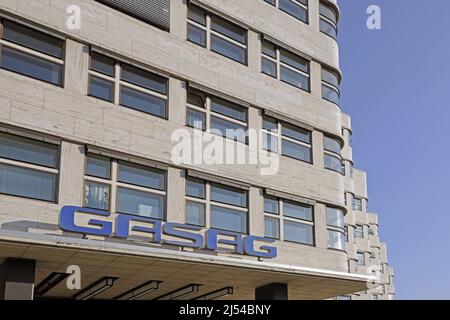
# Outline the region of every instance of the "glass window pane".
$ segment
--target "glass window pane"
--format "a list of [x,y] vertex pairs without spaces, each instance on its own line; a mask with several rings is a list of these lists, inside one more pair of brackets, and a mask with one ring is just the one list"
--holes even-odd
[[149,72],[129,65],[123,64],[121,70],[121,80],[137,85],[142,87],[165,95],[167,92],[167,79]]
[[135,164],[127,163],[120,161],[119,166],[118,181],[124,183],[160,190],[165,190],[165,173],[162,171]]
[[287,51],[282,49],[280,49],[280,58],[281,62],[282,62],[306,73],[309,73],[309,61],[305,59]]
[[205,226],[205,206],[204,204],[190,201],[186,201],[186,223],[188,224],[200,226]]
[[282,154],[286,156],[291,157],[295,159],[311,163],[311,149],[305,146],[301,145],[286,140],[282,140]]
[[366,265],[365,264],[365,254],[361,252],[358,252],[357,255],[357,265],[362,266]]
[[263,149],[266,150],[277,153],[278,151],[278,137],[271,134],[263,133]]
[[343,229],[345,227],[344,218],[344,214],[343,210],[335,208],[327,207],[327,225]]
[[247,53],[245,49],[226,40],[214,35],[211,35],[211,50],[215,52],[223,55],[231,59],[246,65],[247,59],[246,55]]
[[245,126],[241,125],[213,116],[211,116],[211,132],[217,131],[221,135],[226,138],[244,143],[246,143],[247,139],[247,131],[246,133],[247,128]]
[[280,70],[280,79],[285,82],[292,85],[304,90],[309,91],[309,77],[306,76],[302,74],[296,72],[281,65]]
[[50,201],[55,201],[56,175],[54,174],[43,172],[2,164],[0,164],[0,193],[19,196],[41,200]]
[[280,237],[279,223],[279,219],[269,217],[265,217],[265,237],[275,239],[279,239]]
[[58,166],[58,147],[54,145],[16,136],[3,133],[0,133],[0,157],[48,167],[55,168]]
[[304,22],[308,22],[307,14],[307,10],[299,5],[290,0],[279,0],[279,8],[283,11]]
[[328,169],[344,174],[344,169],[345,171],[344,165],[341,159],[331,155],[325,154],[324,160],[325,164],[325,168]]
[[91,57],[91,70],[113,77],[114,77],[115,73],[115,61],[111,58],[105,56],[94,52],[92,52]]
[[344,250],[345,250],[345,235],[341,232],[336,231],[328,230],[328,247],[333,249]]
[[189,196],[197,198],[205,199],[206,197],[206,183],[199,180],[187,179],[186,190],[186,195]]
[[312,206],[305,205],[288,201],[284,200],[283,203],[283,215],[287,217],[295,218],[309,221],[313,221],[313,210]]
[[227,204],[232,205],[238,206],[246,208],[247,206],[247,191],[225,186],[215,184],[211,184],[211,201],[214,201]]
[[341,144],[340,140],[336,138],[332,138],[327,136],[324,136],[324,148],[325,150],[339,154],[341,154]]
[[114,83],[94,76],[90,76],[90,82],[89,95],[106,101],[113,102],[114,96]]
[[307,130],[287,124],[288,123],[283,123],[282,128],[282,135],[305,143],[310,144],[311,142],[311,132]]
[[213,16],[211,22],[211,29],[228,37],[243,44],[246,44],[246,39],[247,31],[233,24],[218,17]]
[[211,99],[211,110],[217,113],[239,120],[243,122],[247,122],[247,109],[238,105],[232,103],[219,98],[215,97]]
[[305,244],[314,245],[313,232],[313,226],[295,222],[284,220],[284,240],[289,241]]
[[264,116],[263,119],[263,128],[267,130],[269,130],[273,132],[278,132],[278,122],[276,119],[266,116]]
[[46,34],[29,28],[6,20],[2,22],[4,27],[3,35],[3,39],[10,41],[23,46],[52,56],[58,58],[63,59],[63,53],[64,41]]
[[278,199],[274,198],[265,197],[264,200],[264,212],[267,213],[275,214],[279,214],[279,203]]
[[339,92],[331,87],[324,85],[322,85],[322,98],[338,105],[339,105],[340,101],[340,96]]
[[160,219],[164,219],[165,207],[165,198],[164,196],[140,191],[123,188],[118,188],[118,196],[117,211],[121,213],[138,215],[151,218]]
[[211,227],[213,228],[235,232],[243,233],[247,233],[247,213],[235,210],[228,209],[216,206],[211,206]]
[[273,44],[267,41],[262,40],[262,53],[275,59],[276,59],[277,55],[276,54],[276,46]]
[[267,59],[263,58],[262,59],[262,73],[266,74],[275,78],[277,78],[277,67],[276,63]]
[[109,209],[110,193],[110,189],[109,185],[105,184],[98,183],[90,181],[86,181],[85,194],[85,207],[96,209],[108,211]]
[[188,24],[188,40],[194,43],[203,47],[206,47],[206,31],[202,29],[197,27],[190,24]]
[[161,98],[150,95],[127,87],[122,85],[121,88],[121,105],[127,107],[147,113],[154,115],[159,117],[166,118],[166,100]]
[[187,99],[187,103],[201,108],[205,108],[206,100],[206,94],[197,90],[188,88]]
[[201,130],[206,130],[206,114],[203,112],[187,108],[187,126],[195,128]]
[[324,67],[322,67],[322,72],[321,70],[322,77],[322,81],[324,81],[336,87],[339,87],[340,82],[339,77],[336,73]]
[[352,202],[352,206],[353,210],[357,210],[361,211],[362,209],[362,200],[359,198],[353,198]]
[[354,232],[354,237],[357,238],[364,238],[364,229],[362,225],[357,225]]
[[201,9],[195,6],[191,5],[189,5],[188,10],[188,19],[189,19],[198,23],[204,26],[206,26],[206,13]]
[[319,8],[320,15],[324,16],[332,21],[336,24],[337,24],[337,14],[335,10],[329,6],[324,4],[325,3],[320,2],[320,10]]
[[320,19],[320,31],[321,31],[326,34],[335,39],[337,39],[337,30],[335,26],[327,21]]
[[0,65],[3,68],[14,72],[57,85],[62,85],[62,67],[60,64],[54,63],[44,59],[29,55],[13,49],[8,48],[3,46],[1,52],[2,55]]
[[86,173],[87,175],[101,178],[106,179],[110,179],[111,175],[111,162],[110,158],[105,157],[91,154],[89,154],[87,160],[87,168]]

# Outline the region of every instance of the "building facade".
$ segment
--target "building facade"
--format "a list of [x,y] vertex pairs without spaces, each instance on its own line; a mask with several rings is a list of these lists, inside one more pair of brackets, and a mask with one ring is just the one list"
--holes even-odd
[[[5,0],[0,2],[0,270],[0,299],[288,299],[328,299],[362,292],[382,298],[393,296],[392,271],[387,264],[386,246],[379,243],[377,217],[364,209],[367,200],[365,175],[353,169],[350,117],[341,112],[339,102],[341,76],[336,38],[340,10],[335,0],[227,0],[77,1]],[[262,173],[268,164],[260,161],[235,164],[194,159],[206,149],[203,143],[195,145],[195,133],[249,155],[276,161],[276,174]],[[180,141],[173,137],[180,133],[194,135],[194,145],[188,144],[194,161],[174,162],[174,152]],[[372,251],[376,253],[370,264],[383,266],[381,277],[359,264],[362,253],[367,262]],[[261,142],[254,152],[250,131],[259,133]],[[354,238],[362,226],[365,238]],[[361,209],[351,205],[361,199]]]

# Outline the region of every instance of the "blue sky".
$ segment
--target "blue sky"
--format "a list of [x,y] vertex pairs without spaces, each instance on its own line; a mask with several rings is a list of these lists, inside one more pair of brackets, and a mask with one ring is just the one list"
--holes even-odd
[[[370,210],[379,214],[381,239],[388,243],[388,257],[395,270],[395,283],[399,299],[450,299],[450,200],[450,160],[450,105],[448,97],[450,93],[450,42],[447,33],[450,28],[450,1],[446,0],[339,0],[342,13],[340,25],[341,68],[344,74],[342,85],[342,110],[352,115],[353,123],[353,143],[355,166],[368,172],[369,202]],[[382,14],[382,30],[368,30],[366,26],[366,8],[373,3],[380,6]]]

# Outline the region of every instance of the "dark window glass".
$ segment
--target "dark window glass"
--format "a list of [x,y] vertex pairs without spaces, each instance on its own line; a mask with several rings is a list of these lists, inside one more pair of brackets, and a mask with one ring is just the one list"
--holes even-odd
[[233,122],[227,121],[221,118],[216,117],[211,115],[211,133],[217,133],[226,138],[240,142],[245,143],[247,142],[247,134],[246,127],[242,125],[237,124]]
[[207,198],[206,197],[206,184],[199,180],[189,179],[187,180],[186,191],[186,195],[192,197],[203,199]]
[[345,225],[344,220],[344,214],[343,210],[340,209],[327,207],[327,225],[339,228],[344,229]]
[[328,69],[324,67],[322,67],[322,71],[321,73],[322,77],[322,81],[326,82],[336,87],[339,87],[340,83],[339,77],[337,73]]
[[213,228],[235,232],[242,233],[247,233],[247,214],[248,213],[230,209],[228,209],[216,206],[211,206],[211,227]]
[[262,53],[275,59],[277,58],[276,51],[276,46],[269,42],[263,40],[262,43]]
[[1,59],[0,66],[5,69],[37,79],[57,85],[62,85],[62,65],[37,57],[9,48],[3,46],[1,49]]
[[2,164],[0,164],[0,193],[17,196],[20,196],[34,199],[48,201],[55,201],[56,175],[54,174],[44,172]]
[[305,205],[288,201],[284,200],[286,201],[283,201],[283,216],[299,219],[310,221],[314,220],[313,219],[313,210],[312,206]]
[[246,64],[246,49],[243,48],[215,35],[211,35],[211,50],[243,64]]
[[279,203],[278,199],[274,198],[265,197],[264,200],[264,212],[274,214],[279,214]]
[[187,108],[187,126],[195,128],[201,130],[205,131],[206,129],[206,114],[203,112]]
[[109,210],[110,192],[110,186],[106,184],[99,183],[90,181],[87,180],[85,190],[85,207],[96,209],[108,211]]
[[279,223],[279,219],[269,217],[265,217],[265,237],[275,239],[279,239],[280,237]]
[[101,55],[97,53],[93,52],[91,56],[91,70],[104,74],[109,76],[114,77],[115,73],[115,61],[112,59],[108,57]]
[[161,98],[150,95],[125,86],[121,86],[121,105],[137,110],[154,115],[164,118],[166,118],[166,100]]
[[164,219],[165,207],[165,198],[164,196],[140,191],[123,188],[118,188],[118,196],[117,211],[121,213],[127,214],[131,214],[157,219]]
[[329,138],[331,137],[324,136],[324,149],[328,151],[333,152],[337,154],[341,154],[341,145],[340,140],[333,138]]
[[211,24],[211,29],[228,37],[243,44],[246,44],[246,39],[247,31],[218,17],[212,17]]
[[306,162],[311,163],[311,149],[305,146],[285,140],[283,140],[282,143],[282,154],[289,157]]
[[247,207],[247,191],[241,190],[234,188],[215,184],[211,184],[211,200],[214,201],[231,205],[239,206],[245,208]]
[[206,47],[206,31],[202,29],[197,27],[190,24],[188,24],[188,40],[194,43],[203,47]]
[[283,11],[304,22],[308,21],[307,13],[307,9],[304,8],[297,4],[293,1],[289,0],[279,0],[279,9]]
[[313,226],[295,222],[289,221],[284,221],[284,240],[289,241],[305,244],[313,245],[314,241],[313,236]]
[[187,100],[188,103],[194,105],[198,107],[205,108],[206,100],[206,95],[203,93],[194,89],[188,89]]
[[188,19],[189,19],[198,23],[204,26],[206,26],[206,13],[201,9],[195,6],[189,5],[188,12]]
[[64,41],[60,39],[50,36],[46,34],[29,28],[9,21],[3,21],[3,39],[23,46],[52,56],[58,58],[62,59],[63,55]]
[[211,110],[217,113],[245,122],[247,121],[247,109],[238,105],[234,104],[218,98],[212,98],[211,101]]
[[264,116],[263,121],[263,127],[264,129],[269,130],[273,132],[278,132],[278,122],[276,119],[266,116]]
[[266,150],[273,152],[278,152],[278,137],[271,134],[269,134],[263,133],[263,148]]
[[285,82],[299,88],[309,92],[310,88],[309,81],[309,77],[306,76],[283,66],[281,66],[280,69],[280,79]]
[[0,133],[0,157],[47,167],[56,168],[58,164],[58,147],[54,145],[16,136],[3,133]]
[[337,24],[337,14],[335,10],[329,6],[321,2],[319,12],[320,10],[320,15],[321,15],[329,19],[336,24]]
[[87,166],[86,173],[87,175],[105,179],[110,179],[111,177],[111,162],[110,158],[92,154],[89,154],[87,160]]
[[275,6],[276,2],[276,0],[263,0],[266,2],[270,4]]
[[144,187],[160,190],[165,190],[165,174],[163,171],[152,169],[142,166],[130,163],[120,162],[119,165],[119,172],[118,181]]
[[90,82],[89,95],[106,101],[113,102],[114,98],[114,83],[91,75],[90,78]]
[[200,226],[205,226],[205,204],[200,203],[196,202],[188,201],[186,203],[186,223],[188,224]]
[[320,19],[320,31],[326,34],[335,39],[337,38],[337,30],[335,26],[329,22],[322,19]]
[[339,105],[340,99],[340,95],[338,91],[333,87],[325,86],[327,85],[322,85],[322,98],[326,100],[336,104]]
[[267,59],[263,58],[262,59],[262,72],[272,77],[276,78],[277,76],[277,67],[276,63]]
[[282,135],[305,143],[310,144],[311,142],[311,132],[289,124],[283,123],[282,128]]
[[328,230],[328,247],[334,249],[341,250],[345,250],[345,237],[344,233],[337,231],[332,230]]
[[290,66],[302,71],[306,73],[309,73],[309,61],[285,50],[281,49],[280,50],[280,61]]
[[337,157],[326,154],[325,155],[324,160],[325,164],[325,168],[344,174],[345,168],[343,163],[341,159]]
[[135,67],[128,65],[124,64],[122,67],[122,71],[121,78],[122,80],[136,85],[145,88],[162,94],[166,94],[167,90],[167,79]]

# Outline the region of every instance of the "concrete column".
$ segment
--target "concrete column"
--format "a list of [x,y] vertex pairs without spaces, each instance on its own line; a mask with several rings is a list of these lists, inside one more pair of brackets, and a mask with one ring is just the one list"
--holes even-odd
[[321,66],[318,62],[314,61],[310,61],[310,72],[311,92],[312,96],[322,99],[321,78],[322,80],[321,71]]
[[59,203],[63,205],[69,205],[82,206],[83,202],[83,189],[84,191],[83,181],[85,169],[85,146],[63,141],[61,145],[61,161],[60,168],[59,191]]
[[175,123],[184,128],[186,124],[186,105],[187,101],[186,82],[173,78],[169,78],[169,97],[170,95],[169,104],[169,120]]
[[249,29],[248,34],[248,67],[252,70],[256,72],[261,72],[261,47],[260,34],[257,33]]
[[288,286],[287,284],[279,283],[273,283],[255,289],[255,300],[288,300]]
[[313,140],[312,146],[313,160],[313,165],[317,168],[321,170],[325,169],[324,168],[324,144],[323,142],[324,138],[323,133],[314,130],[312,138]]
[[89,47],[73,40],[69,38],[66,42],[66,46],[65,75],[65,81],[64,86],[66,90],[85,96],[88,92],[88,81],[89,59]]
[[264,201],[263,194],[263,190],[255,187],[251,187],[249,194],[249,217],[250,225],[249,223],[250,228],[249,232],[251,235],[264,237]]
[[322,204],[316,204],[314,210],[315,210],[314,215],[315,241],[316,247],[319,248],[327,249],[328,247],[328,242],[327,223],[326,210],[326,206]]
[[26,259],[7,258],[0,267],[0,300],[33,300],[33,296],[35,276],[35,261]]
[[181,223],[185,223],[185,174],[184,170],[179,169],[170,167],[168,170],[168,175],[167,180],[168,184],[167,189],[167,221]]
[[319,1],[310,1],[308,2],[309,20],[309,25],[311,29],[317,32],[320,32],[319,15]]
[[172,0],[170,5],[171,15],[170,13],[171,18],[170,25],[170,33],[178,38],[183,40],[186,39],[187,33],[187,21],[186,23],[187,15],[187,0]]

